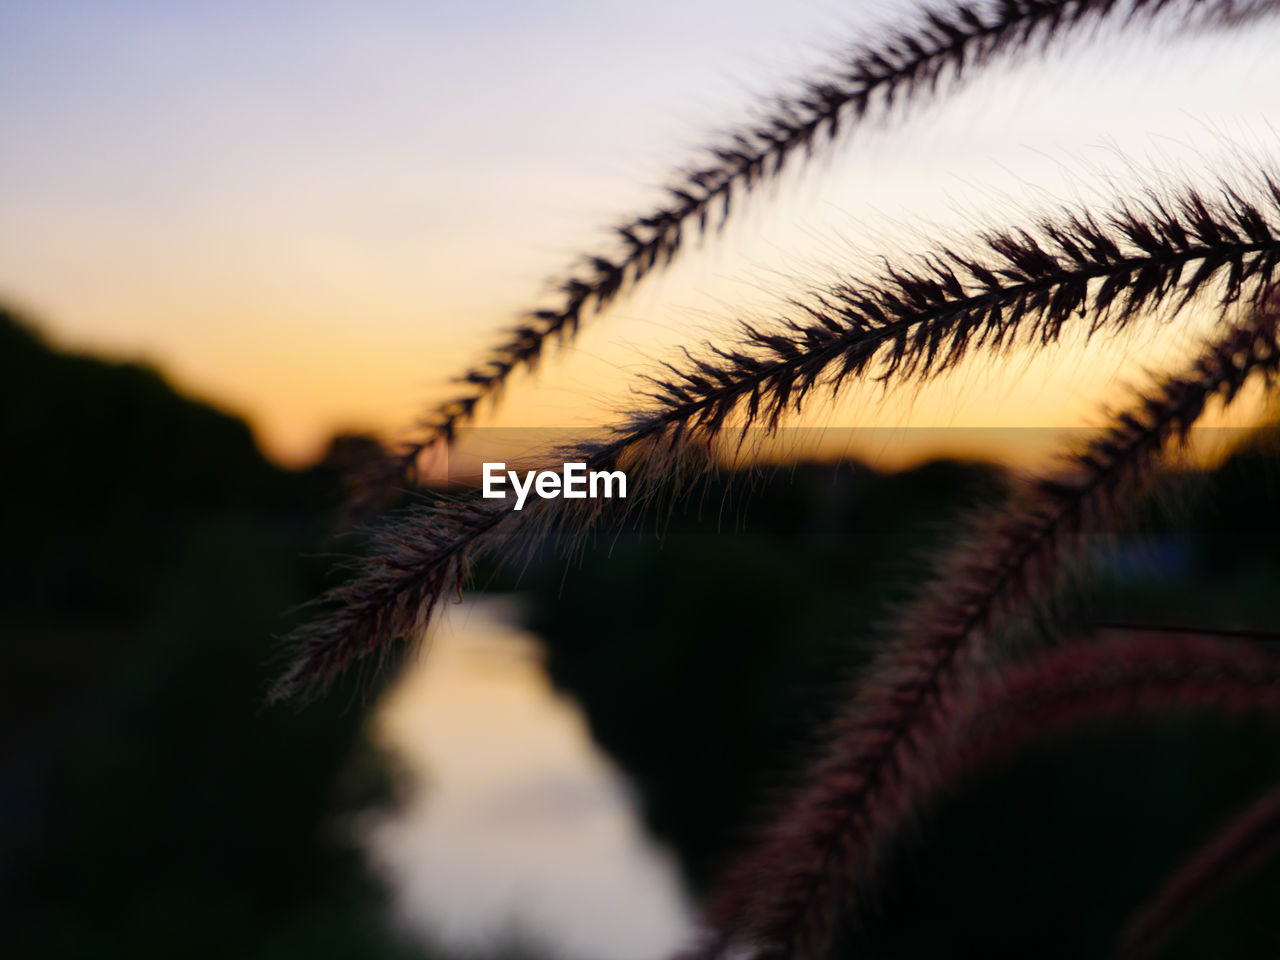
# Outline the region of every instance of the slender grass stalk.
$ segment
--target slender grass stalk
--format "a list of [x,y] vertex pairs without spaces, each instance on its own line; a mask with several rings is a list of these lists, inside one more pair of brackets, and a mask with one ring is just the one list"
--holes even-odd
[[1188,636],[1152,633],[1072,643],[1042,652],[1028,661],[995,673],[978,686],[943,738],[930,742],[931,760],[920,768],[936,772],[921,780],[944,787],[948,782],[1050,736],[1079,730],[1083,725],[1122,716],[1152,715],[1164,712],[1180,716],[1189,711],[1224,708],[1233,712],[1259,711],[1280,717],[1280,658],[1274,652],[1243,643]]
[[[460,593],[466,575],[470,542],[494,528],[506,515],[497,502],[455,500],[443,508],[412,512],[404,519],[413,526],[409,536],[387,530],[377,536],[372,558],[361,563],[357,574],[321,598],[331,606],[324,620],[296,630],[288,645],[292,655],[291,663],[272,689],[270,699],[277,702],[307,688],[318,693],[349,665],[373,654],[379,663],[390,653],[388,640],[421,635],[437,605],[452,593]],[[421,512],[422,522],[412,521]]]
[[[1261,715],[1280,722],[1280,657],[1253,645],[1157,633],[1072,644],[1039,654],[1027,663],[1009,667],[984,682],[951,717],[943,734],[923,744],[921,762],[915,765],[894,815],[878,827],[899,838],[911,821],[973,777],[1032,745],[1041,746],[1049,739],[1117,723],[1207,713],[1232,716]],[[1248,831],[1275,839],[1280,794],[1274,793],[1251,808],[1234,836],[1238,842]],[[1152,912],[1148,934],[1159,930],[1201,901],[1191,896],[1162,913]],[[883,850],[894,844],[888,837],[879,846]]]
[[1086,530],[1113,528],[1144,489],[1144,482],[1170,445],[1185,437],[1215,394],[1229,403],[1252,373],[1271,379],[1280,368],[1277,304],[1269,299],[1207,347],[1188,372],[1168,378],[1115,418],[1112,426],[1056,470],[1031,485],[1019,504],[978,523],[974,536],[939,564],[940,573],[921,601],[911,608],[849,709],[834,724],[825,754],[813,765],[795,799],[784,807],[755,849],[730,874],[710,904],[711,952],[748,948],[758,956],[793,959],[819,956],[829,942],[842,908],[855,898],[860,873],[873,855],[879,822],[896,814],[906,781],[922,762],[918,746],[944,730],[956,698],[965,696],[970,664],[987,640],[1055,588]]
[[[808,320],[785,322],[770,330],[745,325],[741,343],[731,348],[710,346],[708,358],[690,356],[686,365],[649,381],[644,405],[602,441],[581,443],[559,451],[564,462],[583,461],[590,470],[627,469],[635,489],[659,488],[673,456],[759,423],[772,430],[789,409],[798,410],[816,387],[834,395],[848,378],[873,375],[885,381],[924,377],[955,365],[971,348],[998,352],[1020,336],[1039,345],[1053,342],[1070,320],[1088,322],[1087,333],[1123,328],[1139,313],[1162,309],[1175,313],[1214,289],[1220,310],[1256,298],[1280,265],[1280,184],[1264,178],[1267,212],[1224,184],[1213,202],[1192,189],[1165,201],[1153,196],[1099,218],[1082,211],[1040,221],[1034,229],[989,233],[975,254],[944,247],[868,282],[850,281],[795,306]],[[297,661],[275,690],[279,696],[329,677],[344,665],[423,626],[440,600],[457,586],[476,551],[495,549],[541,522],[585,529],[600,506],[592,501],[544,501],[520,514],[503,501],[464,500],[407,512],[385,529],[365,570],[320,600],[333,611],[294,635]]]
[[374,465],[361,476],[351,514],[366,515],[392,499],[398,488],[414,486],[418,466],[426,451],[451,444],[459,426],[473,418],[481,401],[497,394],[514,371],[535,366],[550,341],[572,339],[586,315],[599,311],[660,266],[675,259],[691,232],[706,236],[713,213],[723,225],[740,197],[762,182],[776,178],[795,154],[808,154],[881,108],[907,104],[938,94],[945,81],[982,70],[1002,56],[1048,43],[1079,26],[1123,17],[1127,22],[1178,7],[1189,17],[1196,12],[1220,13],[1232,6],[1225,0],[998,0],[994,2],[963,2],[923,8],[915,14],[911,25],[881,40],[859,45],[816,78],[801,85],[798,92],[777,97],[761,120],[728,136],[704,152],[709,159],[682,174],[668,192],[668,201],[653,211],[620,222],[610,232],[619,239],[616,250],[583,255],[580,266],[558,282],[558,300],[550,307],[530,311],[479,363],[458,378],[465,390],[435,407],[422,419],[420,432],[397,451],[392,459]]
[[[1026,663],[1004,668],[951,705],[945,722],[919,740],[915,761],[904,770],[893,803],[868,812],[864,828],[874,836],[873,852],[859,867],[860,882],[871,888],[886,855],[908,826],[971,777],[1031,745],[1107,722],[1208,711],[1233,714],[1260,713],[1280,720],[1280,657],[1251,645],[1154,633],[1098,642],[1078,642],[1041,653]],[[1273,830],[1280,794],[1251,809],[1249,823],[1263,832]],[[764,958],[783,955],[765,943],[735,944],[734,957]],[[702,947],[683,956],[691,957],[727,954],[725,937],[712,932]],[[1158,927],[1174,918],[1173,909],[1152,917]],[[812,821],[794,821],[791,827],[799,834],[812,826]]]
[[1223,827],[1162,885],[1155,895],[1128,924],[1121,938],[1117,955],[1130,960],[1151,955],[1161,947],[1186,917],[1191,916],[1216,894],[1280,850],[1280,786],[1265,794]]

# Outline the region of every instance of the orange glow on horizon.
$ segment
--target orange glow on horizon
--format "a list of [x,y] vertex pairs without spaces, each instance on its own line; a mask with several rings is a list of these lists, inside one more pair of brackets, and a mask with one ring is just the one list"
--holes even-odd
[[[873,14],[843,24],[820,5],[710,2],[694,10],[672,3],[688,27],[687,39],[653,28],[654,10],[533,11],[511,3],[507,20],[461,9],[438,15],[318,10],[291,27],[288,45],[271,29],[224,30],[178,10],[96,10],[78,22],[45,22],[32,10],[25,44],[1,46],[30,84],[0,93],[0,113],[14,144],[0,188],[0,298],[29,313],[59,344],[153,362],[183,390],[248,417],[268,455],[292,466],[315,460],[334,431],[373,430],[395,439],[521,314],[618,213],[645,209],[670,165],[690,159],[689,145],[746,111],[751,89],[768,91],[817,62],[810,39],[857,34]],[[517,375],[496,411],[486,408],[480,427],[595,433],[626,407],[637,376],[690,343],[731,334],[735,319],[776,319],[787,297],[830,278],[877,269],[881,258],[1059,206],[1123,193],[1141,169],[1215,173],[1239,158],[1236,141],[1274,158],[1277,111],[1266,79],[1278,23],[1269,20],[1246,32],[1101,37],[1067,45],[1030,72],[1022,65],[982,75],[909,121],[875,124],[775,189],[761,191],[729,229],[588,323],[571,351],[549,356],[535,376]],[[801,424],[842,431],[880,428],[853,454],[890,467],[942,453],[1027,463],[1052,448],[1051,432],[1100,422],[1101,406],[1184,356],[1199,318],[999,363],[980,358],[919,392],[848,388],[837,404],[817,404]],[[895,15],[898,0],[885,0],[883,21]]]

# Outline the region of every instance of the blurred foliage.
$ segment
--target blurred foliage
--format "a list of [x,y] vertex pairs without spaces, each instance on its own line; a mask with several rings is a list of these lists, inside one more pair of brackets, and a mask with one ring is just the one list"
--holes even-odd
[[[696,503],[671,515],[661,542],[641,524],[620,536],[602,536],[568,572],[552,559],[534,567],[532,626],[548,643],[553,680],[583,704],[596,737],[636,779],[650,826],[679,852],[696,889],[705,889],[785,792],[797,766],[815,751],[815,734],[850,690],[882,624],[919,584],[929,545],[944,542],[954,518],[973,506],[995,502],[1007,485],[992,467],[938,461],[897,475],[882,475],[850,465],[796,467],[766,478],[744,506],[741,487],[718,477]],[[1222,820],[1280,777],[1280,731],[1272,724],[1172,717],[1137,728],[1060,738],[965,785],[889,857],[891,883],[851,927],[845,951],[849,957],[1107,957],[1120,925],[1163,876]],[[1212,475],[1174,474],[1120,542],[1098,549],[1096,573],[1063,608],[1066,632],[1117,619],[1154,625],[1273,628],[1280,624],[1280,516],[1273,493],[1280,463],[1264,429]],[[1241,887],[1185,932],[1169,957],[1272,957],[1280,945],[1280,869],[1269,870]]]
[[277,637],[290,623],[281,615],[321,589],[328,562],[299,558],[316,550],[342,493],[333,467],[287,472],[264,461],[243,421],[177,395],[152,369],[54,352],[10,315],[0,315],[0,437],[8,467],[0,476],[0,522],[6,538],[0,589],[0,897],[7,956],[62,957],[395,957],[407,952],[381,930],[377,902],[351,846],[338,834],[342,811],[354,811],[382,794],[380,767],[361,735],[362,713],[341,693],[303,712],[262,707]]
[[[25,957],[387,957],[409,954],[379,927],[379,902],[342,831],[344,816],[383,796],[382,766],[361,735],[362,700],[346,689],[301,712],[261,706],[286,612],[324,587],[334,545],[324,541],[341,494],[338,471],[370,453],[371,440],[342,438],[321,467],[290,473],[263,460],[244,422],[178,395],[151,369],[54,352],[10,315],[0,315],[0,438],[10,467],[0,475],[0,517],[9,547],[0,557],[0,902],[7,954]],[[604,534],[570,567],[549,547],[516,577],[484,570],[477,582],[522,589],[530,600],[530,626],[546,639],[552,679],[581,702],[597,740],[635,780],[649,826],[677,852],[694,887],[703,890],[785,788],[877,642],[873,627],[913,593],[927,550],[942,541],[958,513],[1004,495],[1004,474],[986,465],[940,462],[889,476],[850,463],[775,471],[747,494],[742,478],[721,477],[669,516]],[[1061,738],[966,783],[891,854],[891,882],[843,951],[856,957],[1105,957],[1118,924],[1200,837],[1280,774],[1280,735],[1263,723],[1172,718],[1131,729]],[[1273,629],[1280,620],[1280,514],[1274,508],[1278,464],[1271,433],[1262,431],[1211,476],[1178,480],[1180,512],[1151,508],[1103,562],[1080,607],[1080,618]],[[1280,867],[1272,866],[1231,892],[1189,926],[1169,957],[1273,957],[1280,942]]]
[[700,499],[664,520],[661,541],[644,520],[619,537],[602,533],[600,546],[567,573],[553,555],[528,579],[534,597],[530,625],[549,644],[552,679],[582,701],[596,736],[638,780],[653,828],[682,851],[695,884],[702,887],[726,854],[741,847],[749,801],[787,779],[869,654],[866,624],[909,596],[912,562],[960,507],[992,499],[1004,488],[1000,474],[986,466],[937,463],[889,477],[847,463],[835,468],[803,466],[773,475],[750,493],[744,484],[716,480]]

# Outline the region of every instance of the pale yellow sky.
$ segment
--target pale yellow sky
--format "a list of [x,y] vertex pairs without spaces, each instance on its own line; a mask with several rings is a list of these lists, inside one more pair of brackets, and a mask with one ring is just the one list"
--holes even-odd
[[[487,0],[467,5],[61,3],[0,7],[0,118],[10,143],[0,170],[0,297],[28,312],[61,342],[155,362],[186,389],[250,417],[271,454],[296,463],[314,454],[334,428],[373,427],[395,434],[481,351],[616,215],[642,209],[669,168],[693,158],[692,148],[743,115],[751,102],[859,32],[890,21],[911,3],[663,1],[647,5]],[[907,250],[1079,196],[1110,196],[1109,182],[1129,183],[1128,164],[1201,173],[1234,163],[1229,140],[1275,158],[1276,22],[1240,34],[1115,31],[1069,39],[1047,61],[994,70],[933,107],[858,134],[821,162],[762,196],[727,234],[589,325],[573,352],[514,384],[494,424],[592,429],[624,405],[633,376],[690,339],[724,334],[734,318],[772,316],[783,298],[836,273],[866,269],[882,253]],[[814,408],[811,424],[879,428],[876,455],[894,460],[903,445],[947,434],[911,432],[910,427],[1072,426],[1095,419],[1099,396],[1184,351],[1195,317],[1175,329],[1139,331],[1122,343],[1056,351],[1002,366],[981,361],[905,402],[882,403],[872,390],[854,390],[839,406]],[[951,433],[965,449],[981,449],[979,433]]]

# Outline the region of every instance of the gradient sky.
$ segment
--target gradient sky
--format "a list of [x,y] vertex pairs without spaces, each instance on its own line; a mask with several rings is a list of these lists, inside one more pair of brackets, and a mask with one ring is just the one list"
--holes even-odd
[[[63,2],[0,3],[0,297],[34,317],[58,342],[156,362],[185,389],[250,417],[271,453],[295,461],[313,454],[334,427],[400,428],[541,291],[616,215],[644,207],[670,167],[690,159],[705,136],[745,116],[752,101],[913,4],[854,0],[654,0],[641,4],[554,0],[401,3]],[[688,337],[722,331],[735,316],[765,314],[801,286],[950,231],[999,221],[1131,178],[1130,167],[1218,168],[1240,142],[1275,157],[1278,24],[1271,20],[1244,34],[1211,29],[1191,35],[1148,29],[1073,38],[1037,67],[993,70],[941,105],[858,135],[835,155],[756,202],[734,230],[591,326],[574,355],[514,387],[498,424],[585,427],[610,419],[635,373]],[[1017,363],[1005,374],[977,366],[902,405],[873,407],[866,390],[816,417],[824,425],[1072,426],[1094,413],[1098,391],[1186,346],[1185,331],[1144,332],[1124,343]]]

